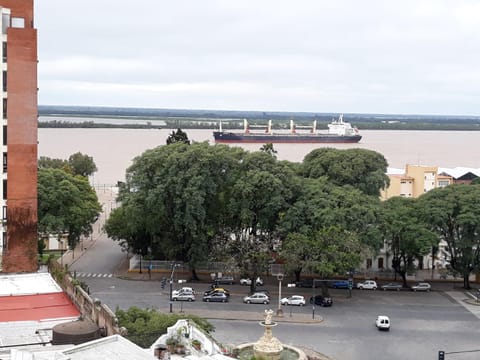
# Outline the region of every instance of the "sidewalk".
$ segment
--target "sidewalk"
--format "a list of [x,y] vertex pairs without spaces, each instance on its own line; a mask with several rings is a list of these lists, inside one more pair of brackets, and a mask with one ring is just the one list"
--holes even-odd
[[70,266],[87,251],[94,246],[96,242],[103,233],[102,229],[105,224],[105,221],[108,217],[110,213],[116,206],[116,200],[117,192],[116,188],[107,187],[103,187],[99,189],[96,189],[97,196],[100,204],[101,204],[103,209],[97,221],[92,226],[92,234],[88,237],[83,237],[77,245],[74,250],[70,249],[63,254],[62,259],[58,259],[58,263],[63,263],[64,266]]

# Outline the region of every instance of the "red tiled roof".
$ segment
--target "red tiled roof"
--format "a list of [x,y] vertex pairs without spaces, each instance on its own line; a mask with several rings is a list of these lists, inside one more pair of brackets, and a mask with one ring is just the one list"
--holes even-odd
[[38,321],[50,319],[74,318],[80,315],[78,310],[65,293],[59,292],[34,295],[12,296],[0,296],[0,322],[27,321]]

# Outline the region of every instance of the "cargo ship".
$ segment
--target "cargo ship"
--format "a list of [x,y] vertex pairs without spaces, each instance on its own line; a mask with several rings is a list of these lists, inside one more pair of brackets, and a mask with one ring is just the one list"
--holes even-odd
[[213,132],[214,138],[216,143],[308,143],[358,143],[362,137],[359,133],[357,128],[352,127],[350,123],[343,121],[343,114],[341,114],[338,119],[334,119],[328,126],[328,131],[318,131],[316,128],[316,121],[314,121],[312,126],[296,126],[292,119],[290,122],[290,130],[274,131],[272,129],[271,119],[267,125],[249,125],[247,120],[244,118],[244,132],[239,132],[223,131],[221,121],[219,130]]

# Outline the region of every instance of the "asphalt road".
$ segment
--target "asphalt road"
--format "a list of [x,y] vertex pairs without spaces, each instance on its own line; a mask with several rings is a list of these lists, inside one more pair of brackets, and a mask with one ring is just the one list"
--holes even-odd
[[[274,330],[274,335],[284,343],[309,348],[336,359],[437,359],[438,350],[448,351],[446,359],[480,359],[480,352],[448,354],[450,352],[480,350],[478,341],[480,320],[449,295],[450,291],[433,291],[429,293],[423,293],[404,291],[399,292],[369,291],[354,290],[352,298],[348,298],[346,290],[331,290],[335,305],[327,308],[315,307],[315,318],[323,318],[322,322],[313,324],[297,323],[280,323]],[[229,320],[210,319],[217,329],[214,335],[218,340],[226,344],[236,344],[257,341],[263,332],[257,321],[247,321],[241,320],[245,311],[255,313],[261,317],[265,309],[277,307],[277,291],[272,286],[271,291],[274,301],[269,305],[242,304],[242,296],[248,292],[248,288],[236,285],[228,287],[232,294],[230,303],[176,302],[172,305],[174,312],[203,311],[206,317],[219,313],[228,313]],[[90,286],[92,296],[100,299],[114,310],[118,307],[125,309],[131,306],[157,309],[167,313],[169,309],[169,292],[167,288],[162,290],[159,281],[144,281],[124,280],[116,278],[89,278],[85,280]],[[304,307],[284,307],[284,317],[303,318],[312,316],[312,307],[308,305]],[[379,332],[374,325],[375,316],[382,314],[390,316],[393,328],[388,332]],[[285,288],[282,293],[302,293],[308,297],[312,290]],[[209,284],[186,284],[193,287],[201,293]]]

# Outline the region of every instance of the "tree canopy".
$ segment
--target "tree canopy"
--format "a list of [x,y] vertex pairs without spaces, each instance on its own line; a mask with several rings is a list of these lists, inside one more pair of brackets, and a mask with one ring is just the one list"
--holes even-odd
[[69,247],[74,248],[82,235],[87,236],[92,232],[92,225],[98,217],[102,209],[95,192],[90,185],[85,177],[81,176],[75,176],[59,169],[51,168],[41,168],[38,172],[38,227],[40,234],[55,234],[59,236],[66,234],[68,238]]
[[389,184],[389,177],[386,175],[388,163],[382,154],[371,150],[361,149],[353,149],[341,150],[330,148],[318,148],[306,155],[303,164],[302,172],[305,177],[318,178],[323,176],[327,177],[329,181],[336,185],[350,185],[360,190],[366,194],[376,196],[380,196],[380,190],[386,188]]
[[[359,247],[375,250],[380,248],[382,239],[377,225],[379,206],[378,190],[386,184],[385,175],[376,177],[387,163],[372,152],[351,152],[350,158],[357,158],[355,168],[357,180],[343,174],[343,181],[332,180],[336,172],[320,173],[312,170],[321,162],[312,155],[306,165],[277,160],[272,153],[273,147],[264,146],[261,151],[247,152],[240,148],[204,143],[188,144],[180,141],[146,151],[135,159],[126,174],[126,181],[119,194],[120,206],[113,210],[105,226],[108,235],[121,243],[123,247],[144,255],[149,251],[158,259],[182,261],[190,265],[194,279],[196,268],[207,261],[219,261],[227,263],[224,273],[235,268],[252,278],[266,271],[274,253],[279,248],[292,249],[290,253],[282,252],[286,259],[296,253],[301,259],[302,253],[293,251],[296,247],[316,256],[314,265],[303,263],[307,259],[294,261],[297,271],[303,267],[326,274],[351,268],[358,264]],[[323,251],[335,251],[336,264],[327,264],[330,258]],[[349,163],[344,155],[328,153],[345,165]],[[339,244],[334,245],[336,237]],[[352,169],[347,166],[345,172]]]
[[444,241],[447,245],[446,249],[450,255],[449,262],[449,266],[455,271],[459,273],[463,276],[465,288],[470,288],[470,284],[469,277],[472,272],[480,270],[480,201],[480,185],[473,185],[456,184],[441,188],[436,188],[422,195],[419,199],[420,205],[420,214],[430,226],[440,239]]
[[179,143],[190,144],[190,140],[188,138],[187,134],[179,128],[175,131],[172,131],[172,132],[168,137],[166,141],[167,146],[168,145],[176,143]]
[[417,201],[415,199],[399,197],[393,197],[383,202],[382,206],[380,226],[387,245],[392,258],[392,267],[402,278],[404,287],[407,286],[406,276],[408,272],[413,272],[415,267],[415,261],[426,255],[438,240],[437,236],[428,230],[428,226],[417,217],[418,211]]
[[98,170],[92,157],[88,156],[88,155],[78,152],[71,155],[68,160],[51,158],[43,156],[39,158],[38,163],[38,168],[49,168],[60,169],[66,172],[70,173],[74,175],[80,175],[86,177],[90,176]]

